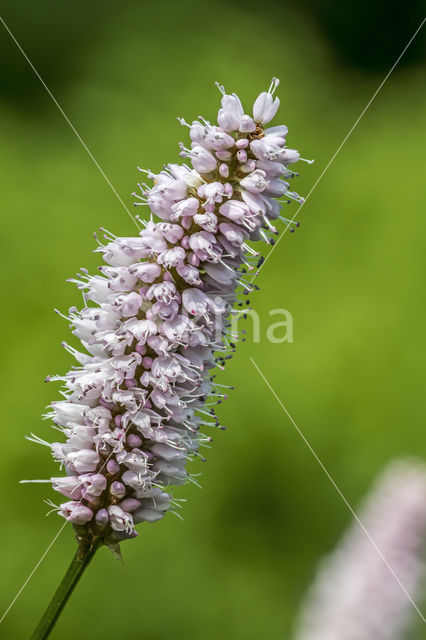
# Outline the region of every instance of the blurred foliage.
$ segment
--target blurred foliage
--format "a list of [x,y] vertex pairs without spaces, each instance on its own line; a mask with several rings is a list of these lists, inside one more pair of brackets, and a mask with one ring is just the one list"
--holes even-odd
[[[402,6],[400,0],[388,0],[385,4],[377,0],[351,0],[347,2],[337,2],[333,0],[301,0],[302,5],[309,14],[313,16],[333,46],[335,58],[342,63],[365,71],[387,72],[417,29],[425,15],[425,5],[423,0],[411,0]],[[426,60],[426,45],[424,37],[416,37],[399,63],[401,67],[418,63]]]
[[[334,545],[350,518],[348,510],[250,362],[252,356],[352,505],[357,503],[387,459],[403,455],[424,455],[424,331],[425,215],[424,148],[426,137],[424,66],[415,64],[396,70],[301,211],[301,229],[285,236],[259,276],[261,291],[253,300],[266,330],[270,308],[286,307],[294,316],[294,344],[277,344],[245,342],[221,379],[237,388],[219,410],[229,430],[216,436],[206,464],[193,464],[193,472],[202,473],[202,490],[187,485],[175,493],[187,499],[183,523],[170,514],[160,523],[139,528],[139,539],[123,544],[124,568],[105,549],[99,552],[66,609],[51,638],[118,637],[208,639],[290,638],[297,606],[321,556]],[[186,135],[174,118],[214,117],[219,100],[214,80],[239,93],[246,103],[267,86],[272,75],[282,77],[280,118],[290,127],[289,141],[317,164],[300,166],[299,191],[307,194],[384,76],[363,73],[336,61],[332,47],[310,13],[281,9],[280,21],[271,9],[258,14],[239,5],[214,0],[203,5],[190,0],[182,4],[167,0],[161,5],[135,3],[10,5],[2,14],[102,167],[129,207],[139,165],[159,170],[164,162],[177,160],[177,142]],[[79,294],[64,281],[83,265],[96,270],[92,232],[101,225],[120,235],[134,233],[134,225],[4,30],[0,39],[5,81],[0,109],[3,218],[2,267],[3,315],[2,383],[3,397],[1,561],[0,608],[6,608],[63,523],[54,515],[46,519],[43,498],[56,498],[46,485],[18,485],[20,478],[46,478],[58,472],[46,449],[24,442],[31,430],[48,439],[56,434],[39,416],[59,391],[43,382],[47,374],[65,371],[72,362],[60,346],[69,329],[51,310],[82,303]],[[75,547],[71,527],[65,528],[2,624],[2,638],[27,638],[68,564]],[[414,640],[426,638],[420,625]]]
[[[402,6],[400,0],[388,0],[385,4],[379,0],[347,0],[341,3],[334,0],[300,0],[297,4],[299,12],[304,16],[304,20],[317,28],[328,39],[334,60],[342,67],[347,67],[368,72],[387,72],[398,57],[425,17],[425,5],[423,0],[411,0]],[[426,40],[416,36],[399,63],[400,67],[416,64],[426,60]],[[265,0],[262,4],[263,12],[273,14],[277,22],[283,25],[283,33],[287,37],[286,26],[289,3],[282,0]],[[256,16],[259,12],[259,3],[255,0],[232,0],[241,10],[250,11]],[[301,29],[297,34],[301,42],[305,42],[306,33]]]
[[[86,57],[104,38],[107,31],[119,26],[121,17],[133,13],[141,40],[146,39],[151,21],[158,21],[160,31],[174,14],[174,33],[192,38],[187,26],[192,23],[194,28],[209,33],[209,40],[217,30],[217,38],[230,13],[250,15],[252,20],[264,22],[270,20],[282,25],[280,38],[288,38],[287,22],[289,13],[293,13],[289,3],[282,0],[264,0],[261,13],[257,0],[230,0],[222,5],[219,14],[194,4],[193,19],[188,15],[192,3],[179,4],[166,0],[161,9],[148,7],[139,0],[126,0],[119,5],[114,0],[92,1],[75,0],[71,5],[63,0],[42,0],[36,4],[25,1],[2,0],[2,16],[24,49],[28,51],[33,64],[43,70],[54,93],[85,74]],[[398,0],[388,0],[385,7],[380,0],[348,0],[344,3],[333,0],[298,0],[298,11],[304,21],[328,39],[334,60],[340,65],[371,72],[388,71],[424,17],[424,0],[411,0],[402,7]],[[10,42],[3,36],[0,40],[0,94],[17,108],[34,110],[43,103],[39,82],[34,75],[29,77],[27,64],[22,56],[9,56]],[[413,42],[399,63],[401,67],[418,63],[426,59],[426,40],[418,36]],[[306,32],[303,27],[294,34],[302,44],[306,44]],[[247,55],[247,44],[239,54]],[[308,44],[302,55],[306,56],[310,50]],[[170,14],[162,19],[162,12]],[[205,24],[199,23],[205,15]],[[291,55],[287,61],[294,64]]]

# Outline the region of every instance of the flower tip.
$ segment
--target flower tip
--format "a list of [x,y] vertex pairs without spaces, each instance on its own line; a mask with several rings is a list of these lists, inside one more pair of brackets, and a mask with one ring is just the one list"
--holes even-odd
[[215,85],[223,96],[224,94],[225,96],[226,92],[224,86],[219,83],[220,82],[215,81]]
[[269,92],[272,93],[277,89],[280,84],[280,79],[276,77],[273,77],[271,81],[271,85],[269,89]]

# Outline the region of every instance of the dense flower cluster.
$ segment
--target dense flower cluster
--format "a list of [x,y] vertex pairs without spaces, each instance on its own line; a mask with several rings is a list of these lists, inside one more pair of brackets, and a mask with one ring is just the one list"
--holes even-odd
[[288,179],[296,175],[288,167],[299,159],[299,152],[286,147],[287,126],[265,127],[275,115],[280,101],[273,96],[279,81],[274,79],[268,92],[261,93],[254,103],[252,116],[245,114],[239,98],[219,87],[222,97],[217,126],[201,118],[189,126],[191,148],[181,147],[181,156],[188,158],[192,166],[169,164],[157,175],[145,172],[154,185],[140,184],[136,204],[149,206],[151,217],[137,237],[115,237],[108,233],[98,248],[107,266],[100,267],[100,275],[91,276],[84,270],[74,282],[83,290],[87,306],[80,311],[72,307],[68,317],[74,335],[83,343],[84,354],[65,344],[80,364],[65,375],[50,378],[64,382],[63,400],[52,403],[49,416],[66,437],[66,442],[47,443],[33,436],[35,440],[51,447],[55,459],[65,468],[66,476],[51,479],[54,488],[69,499],[56,509],[77,528],[80,535],[100,536],[109,544],[135,535],[135,523],[160,519],[174,502],[167,487],[191,480],[184,465],[209,438],[201,433],[205,426],[221,426],[211,405],[224,398],[224,388],[216,384],[210,370],[216,366],[222,367],[233,351],[238,338],[229,323],[230,314],[245,313],[247,308],[237,296],[254,290],[246,275],[259,264],[259,255],[247,242],[260,239],[272,244],[272,236],[277,231],[272,221],[280,217],[288,226],[292,222],[281,217],[279,198],[302,200],[290,189]]
[[336,550],[325,560],[311,589],[301,615],[296,640],[402,640],[411,620],[417,615],[412,599],[419,595],[425,577],[423,555],[424,536],[426,531],[426,470],[424,465],[396,461],[388,468],[370,497],[360,516],[361,521],[370,535],[371,540],[355,521]]

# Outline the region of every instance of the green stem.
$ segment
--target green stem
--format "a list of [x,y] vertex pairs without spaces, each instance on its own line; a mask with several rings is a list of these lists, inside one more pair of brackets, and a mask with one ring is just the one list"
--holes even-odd
[[100,541],[95,541],[91,544],[84,547],[79,547],[66,573],[52,599],[34,632],[30,640],[45,640],[50,634],[65,605],[83,573],[93,557],[100,545]]

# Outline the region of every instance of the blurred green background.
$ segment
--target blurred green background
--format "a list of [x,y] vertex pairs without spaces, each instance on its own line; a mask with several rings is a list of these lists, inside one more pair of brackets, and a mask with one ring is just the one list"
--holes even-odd
[[[260,291],[252,300],[262,319],[262,340],[258,345],[248,339],[220,379],[237,387],[219,412],[229,430],[217,434],[206,464],[193,465],[193,472],[202,472],[202,490],[186,485],[175,493],[186,500],[183,523],[171,514],[157,524],[140,527],[139,539],[123,544],[124,567],[105,548],[98,553],[66,609],[51,638],[217,639],[290,638],[298,607],[320,557],[336,544],[351,515],[250,361],[253,357],[351,504],[357,505],[384,464],[393,457],[424,454],[425,250],[426,220],[425,144],[426,134],[425,32],[420,34],[300,213],[301,229],[285,236],[259,276]],[[289,143],[317,161],[311,166],[301,164],[298,192],[307,193],[422,19],[423,3],[413,2],[397,13],[391,2],[384,16],[382,3],[303,2],[290,9],[287,3],[249,1],[160,3],[4,2],[2,15],[129,208],[139,165],[158,171],[164,162],[178,160],[177,142],[186,135],[175,116],[215,118],[220,97],[213,83],[218,80],[249,104],[274,76],[281,77],[279,120],[290,126]],[[64,281],[83,265],[94,271],[98,262],[91,233],[102,225],[119,235],[133,234],[134,225],[88,156],[1,24],[0,165],[2,180],[2,367],[1,561],[0,606],[4,611],[63,523],[55,514],[46,519],[44,498],[56,498],[46,485],[18,485],[20,478],[42,478],[57,474],[48,450],[23,440],[32,431],[51,440],[55,431],[39,418],[47,403],[59,395],[57,387],[43,384],[47,374],[66,371],[72,362],[59,343],[68,336],[67,324],[52,312],[81,302],[80,294]],[[72,527],[66,526],[0,627],[1,638],[27,638],[75,551]],[[272,345],[264,339],[270,308],[286,307],[294,317],[294,344]],[[426,639],[424,628],[418,624],[412,638]]]

